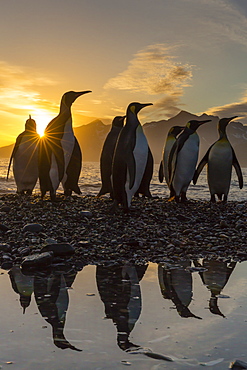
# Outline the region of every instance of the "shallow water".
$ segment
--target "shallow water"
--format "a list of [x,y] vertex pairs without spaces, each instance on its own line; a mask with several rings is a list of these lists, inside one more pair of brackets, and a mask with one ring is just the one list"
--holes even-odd
[[[83,195],[97,195],[101,186],[100,171],[99,162],[84,162],[81,174],[79,181],[79,185]],[[206,176],[206,169],[205,167],[200,176],[197,185],[190,184],[187,194],[189,199],[202,200],[210,200],[210,194],[208,188]],[[233,169],[231,186],[228,198],[231,201],[242,201],[247,200],[247,168],[242,169],[244,181],[244,187],[240,190],[238,186],[238,181],[234,170]],[[8,159],[0,159],[0,192],[3,193],[9,192],[16,193],[16,187],[12,170],[10,172],[10,176],[8,181],[6,181],[6,177],[8,165]],[[167,198],[169,197],[169,192],[165,183],[159,183],[158,176],[159,165],[155,163],[153,177],[150,188],[153,196],[157,196]],[[39,187],[38,183],[34,191],[39,192]],[[64,192],[60,186],[57,193]]]
[[[199,369],[202,365],[220,369],[227,369],[231,361],[237,359],[247,362],[246,344],[247,312],[247,262],[238,263],[200,260],[193,263],[189,260],[172,264],[166,263],[141,266],[130,265],[86,266],[77,274],[59,267],[46,273],[23,275],[19,268],[15,266],[9,272],[0,270],[1,301],[0,312],[2,318],[1,323],[0,365],[5,368],[10,361],[14,369],[50,369],[122,369],[128,365],[134,369]],[[148,357],[142,353],[146,351],[170,357],[174,362]],[[25,315],[19,301],[22,292],[22,305],[26,306]],[[52,333],[61,339],[64,333],[64,340],[54,340]],[[59,349],[61,345],[74,348]],[[130,346],[131,353],[125,351]],[[134,348],[133,344],[138,345],[139,349]]]

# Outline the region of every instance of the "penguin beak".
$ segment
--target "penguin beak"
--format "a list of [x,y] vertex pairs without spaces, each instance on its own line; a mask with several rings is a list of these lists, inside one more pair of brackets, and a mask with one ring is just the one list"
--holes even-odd
[[200,121],[199,124],[200,126],[205,123],[212,121],[210,120],[202,120],[204,121]]
[[232,117],[227,119],[227,121],[228,123],[234,119],[239,117],[238,116],[234,116]]
[[77,98],[82,95],[93,92],[89,90],[86,91],[76,92],[75,95],[76,93],[76,98]]

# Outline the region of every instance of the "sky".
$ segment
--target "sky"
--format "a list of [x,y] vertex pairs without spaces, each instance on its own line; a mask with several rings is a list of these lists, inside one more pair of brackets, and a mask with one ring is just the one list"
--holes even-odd
[[78,126],[89,123],[97,118],[108,124],[117,115],[124,115],[128,104],[134,101],[154,104],[139,113],[141,123],[167,119],[184,110],[194,114],[208,113],[222,117],[238,116],[238,121],[247,125],[247,0],[63,0],[9,0],[1,2],[0,25],[0,146],[8,145],[14,142],[18,134],[24,130],[24,125],[30,114],[36,121],[40,131],[58,114],[61,97],[67,91],[91,90],[93,92],[82,96],[72,105],[73,125]]

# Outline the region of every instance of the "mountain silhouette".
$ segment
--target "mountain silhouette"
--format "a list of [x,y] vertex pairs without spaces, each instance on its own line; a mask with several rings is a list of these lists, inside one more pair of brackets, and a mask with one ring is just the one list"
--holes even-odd
[[[155,163],[159,163],[161,159],[163,149],[167,134],[170,128],[175,125],[186,125],[187,122],[192,119],[203,119],[201,120],[211,119],[212,121],[202,126],[197,130],[200,138],[200,144],[199,159],[203,156],[211,144],[218,139],[217,124],[220,118],[216,116],[210,116],[205,113],[199,116],[190,113],[185,111],[181,111],[175,116],[167,120],[154,121],[143,124],[143,128],[147,138],[154,157]],[[107,134],[111,128],[110,124],[104,124],[101,120],[97,119],[89,123],[78,127],[74,127],[74,132],[82,149],[83,157],[83,161],[87,161],[98,162],[99,160],[103,144]],[[239,122],[231,122],[227,128],[227,135],[234,149],[241,166],[243,167],[247,167],[247,126],[245,126]],[[0,148],[0,158],[9,158],[13,149],[14,143]]]

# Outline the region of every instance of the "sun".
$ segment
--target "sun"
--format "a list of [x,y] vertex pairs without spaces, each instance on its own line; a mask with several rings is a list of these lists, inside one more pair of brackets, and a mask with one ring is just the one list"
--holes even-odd
[[48,111],[44,110],[37,110],[33,111],[31,116],[36,122],[37,128],[37,132],[40,136],[40,137],[44,136],[44,132],[46,127],[50,121],[54,118],[54,114]]

